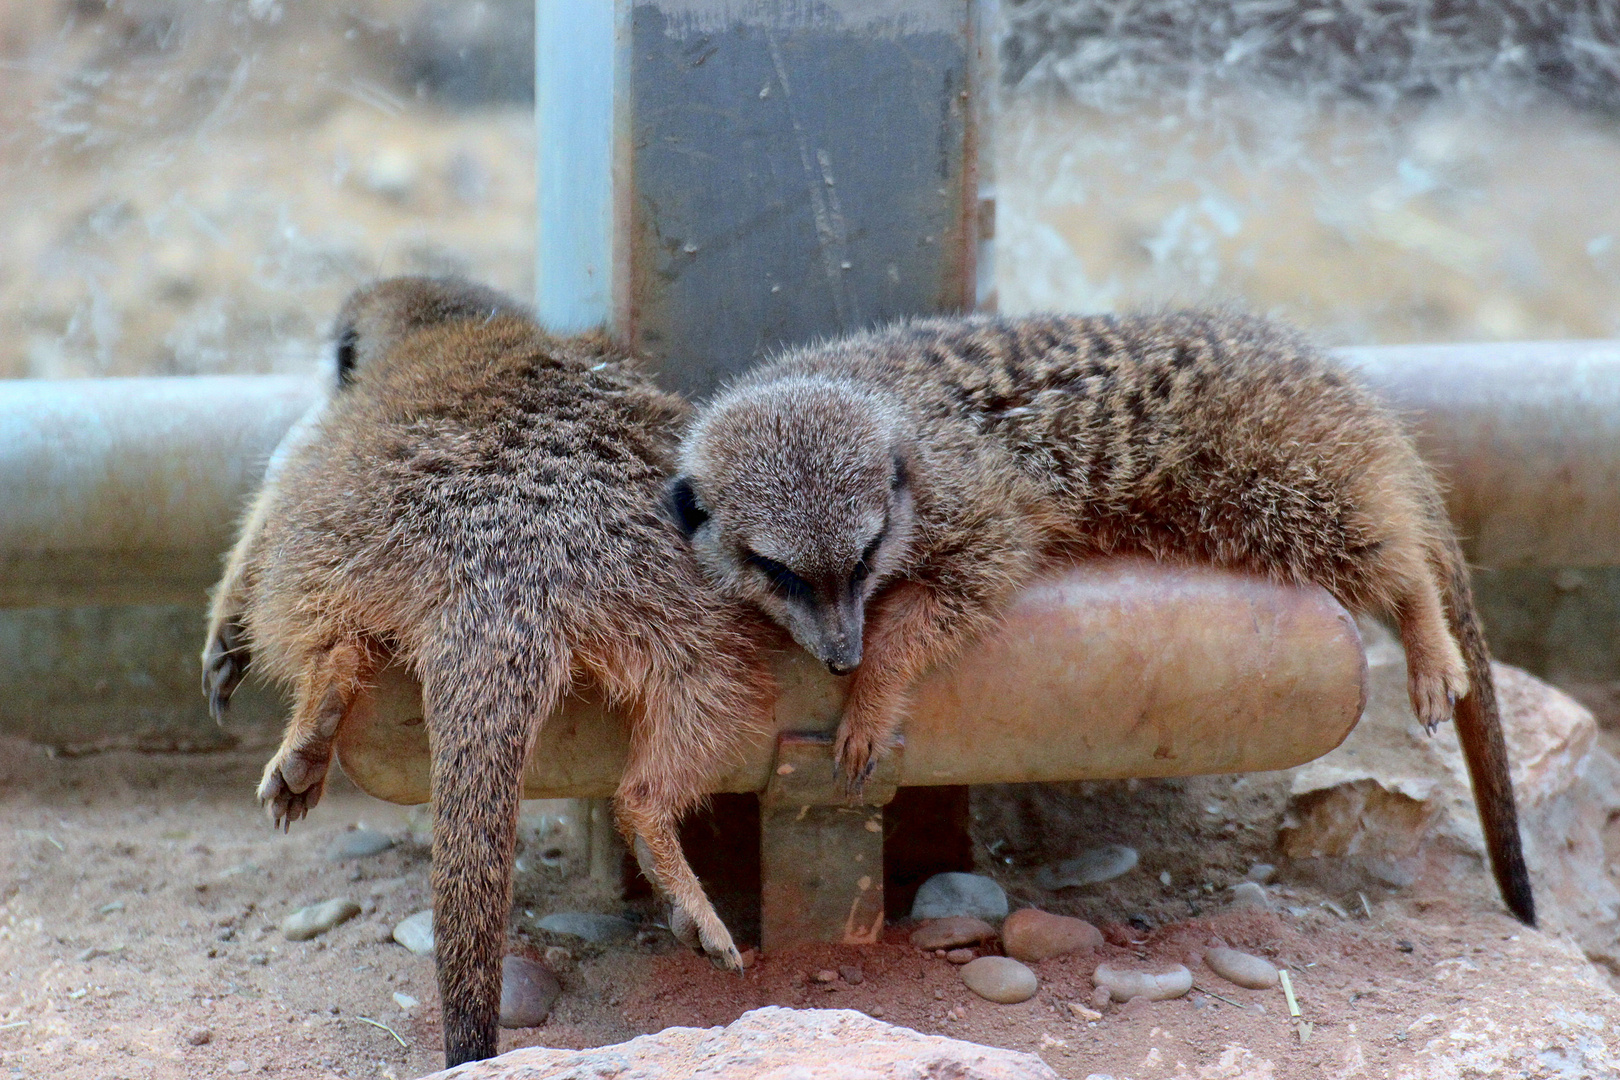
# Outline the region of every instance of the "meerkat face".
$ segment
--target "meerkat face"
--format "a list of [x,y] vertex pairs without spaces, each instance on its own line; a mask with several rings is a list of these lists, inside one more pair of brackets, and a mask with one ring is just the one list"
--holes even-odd
[[852,383],[799,377],[726,394],[700,416],[683,445],[681,474],[670,484],[670,513],[690,540],[705,571],[726,594],[759,607],[834,674],[848,674],[861,662],[865,604],[874,591],[906,569],[915,529],[904,414],[884,400]]

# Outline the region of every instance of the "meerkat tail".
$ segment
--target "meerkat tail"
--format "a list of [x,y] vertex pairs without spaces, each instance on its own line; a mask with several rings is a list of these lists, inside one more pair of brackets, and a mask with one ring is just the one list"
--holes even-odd
[[550,660],[531,667],[535,655],[520,664],[479,664],[473,645],[447,644],[444,670],[424,673],[424,698],[432,750],[431,785],[434,810],[432,873],[435,951],[442,1012],[446,1068],[496,1055],[503,966],[523,768],[539,723],[560,699],[568,669],[562,650],[547,650],[542,642],[536,653],[552,652]]
[[1455,722],[1473,788],[1493,873],[1505,904],[1520,921],[1530,926],[1536,925],[1534,898],[1524,858],[1507,753],[1488,652],[1473,599],[1469,574],[1459,546],[1450,540],[1445,554],[1449,567],[1443,590],[1448,619],[1464,654],[1470,683],[1468,693],[1455,704]]

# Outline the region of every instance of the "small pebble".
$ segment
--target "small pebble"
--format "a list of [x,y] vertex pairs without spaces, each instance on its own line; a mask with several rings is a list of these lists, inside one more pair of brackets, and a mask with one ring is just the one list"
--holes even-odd
[[1152,972],[1122,968],[1106,964],[1099,964],[1093,974],[1094,983],[1100,989],[1106,988],[1113,1001],[1127,1002],[1136,997],[1145,997],[1151,1001],[1167,1000],[1183,996],[1192,988],[1192,977],[1189,969],[1182,965],[1177,965],[1161,972]]
[[409,1012],[419,1005],[419,1000],[410,995],[402,992],[395,991],[392,996],[395,1003],[404,1011]]
[[569,950],[561,946],[554,945],[545,947],[543,954],[544,963],[554,974],[563,975],[572,972],[576,966],[576,959]]
[[860,985],[864,980],[864,974],[860,968],[849,965],[844,965],[839,967],[839,975],[845,983],[852,985]]
[[837,980],[838,976],[838,972],[828,969],[817,971],[813,977],[815,982],[820,983],[831,983]]
[[1250,881],[1244,881],[1232,887],[1232,902],[1234,906],[1269,908],[1270,902],[1263,886],[1258,883]]
[[994,921],[1002,920],[1008,913],[1008,902],[1005,892],[997,882],[985,876],[958,872],[948,872],[935,875],[926,880],[918,890],[910,915],[917,921],[965,916]]
[[1251,866],[1246,875],[1246,880],[1263,885],[1271,883],[1277,871],[1274,865],[1267,863],[1256,863]]
[[946,949],[976,944],[994,937],[996,933],[995,928],[982,919],[965,916],[934,919],[923,924],[910,935],[911,944],[923,950]]
[[507,955],[502,962],[502,982],[499,1023],[502,1028],[534,1027],[543,1022],[561,992],[561,986],[554,974],[542,964],[523,957]]
[[1078,1002],[1068,1002],[1067,1006],[1070,1011],[1077,1019],[1087,1021],[1096,1021],[1102,1019],[1102,1013]]
[[246,1073],[250,1067],[247,1061],[239,1059],[235,1059],[227,1063],[226,1069],[229,1073],[236,1074]]
[[329,856],[334,860],[370,857],[385,851],[394,846],[395,841],[385,834],[365,828],[358,828],[343,834]]
[[958,965],[964,965],[974,960],[978,954],[974,948],[964,947],[946,951],[944,958],[950,963]]
[[874,1018],[882,1018],[885,1014],[885,1010],[883,1006],[879,1004],[871,1007],[868,1011],[868,1015]]
[[944,993],[942,988],[936,987],[933,992],[935,1000],[944,1000]]
[[977,995],[991,1001],[1003,1004],[1013,1004],[1025,1001],[1034,996],[1039,984],[1035,973],[1019,961],[1006,957],[986,956],[972,961],[961,969],[964,983]]
[[1084,920],[1052,914],[1033,908],[1024,908],[1008,916],[1002,928],[1002,939],[1007,956],[1026,962],[1039,962],[1056,956],[1094,948],[1102,944],[1103,936],[1097,928]]
[[1096,986],[1091,996],[1091,1002],[1094,1007],[1099,1010],[1108,1005],[1112,1000],[1112,995],[1106,986]]
[[394,927],[391,935],[392,939],[416,955],[430,955],[434,952],[433,913],[430,909],[414,913],[403,920]]
[[604,943],[626,940],[634,936],[636,928],[630,921],[615,916],[592,912],[567,911],[550,914],[538,920],[535,925],[538,929],[551,933],[579,938],[591,943]]
[[1042,888],[1051,890],[1103,883],[1119,877],[1135,868],[1138,862],[1138,852],[1127,845],[1107,845],[1084,852],[1078,856],[1052,865],[1040,867],[1035,876],[1035,883]]
[[267,954],[257,953],[255,954],[250,954],[247,959],[250,964],[257,966],[265,966],[269,963]]
[[1264,989],[1277,985],[1279,981],[1277,968],[1262,958],[1230,948],[1212,948],[1205,953],[1204,961],[1215,973],[1230,982],[1249,989]]
[[281,924],[281,932],[286,939],[293,941],[309,940],[341,924],[359,913],[362,906],[351,899],[339,898],[301,908],[286,917]]
[[207,1044],[212,1041],[213,1035],[211,1030],[207,1028],[194,1028],[186,1036],[186,1041],[193,1046],[202,1046]]

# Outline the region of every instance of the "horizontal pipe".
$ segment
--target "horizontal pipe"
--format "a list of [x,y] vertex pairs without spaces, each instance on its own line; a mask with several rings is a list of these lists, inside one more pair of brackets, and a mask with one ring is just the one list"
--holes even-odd
[[236,523],[273,450],[295,420],[318,398],[318,383],[308,378],[273,376],[198,376],[188,377],[0,381],[0,607],[71,606],[198,601],[218,576],[223,553],[233,542]]
[[1448,481],[1447,505],[1471,562],[1492,568],[1620,566],[1620,341],[1560,341],[1556,342],[1406,346],[1347,349],[1341,353],[1372,388],[1406,414],[1424,456]]
[[[952,665],[926,675],[914,691],[898,782],[901,786],[1171,776],[1274,770],[1302,764],[1335,748],[1354,726],[1364,703],[1365,661],[1356,625],[1321,587],[1294,588],[1207,567],[1180,568],[1121,558],[1090,561],[1050,575],[1021,593],[1000,628]],[[405,805],[427,801],[429,748],[417,684],[393,667],[372,694],[353,709],[339,730],[337,752],[345,773],[371,795]],[[592,797],[612,794],[628,753],[627,724],[593,695],[572,698],[543,727],[525,770],[525,797]],[[779,696],[774,729],[744,746],[734,766],[714,782],[715,792],[761,791],[770,779],[777,732],[829,731],[837,725],[848,680],[835,678],[797,649],[778,657]]]
[[[280,438],[320,395],[317,380],[277,376],[0,381],[0,607],[197,602],[214,579],[240,513]],[[1344,350],[1342,355],[1412,421],[1422,448],[1448,481],[1450,508],[1472,560],[1491,567],[1620,566],[1620,342],[1556,342],[1552,343],[1389,347]]]

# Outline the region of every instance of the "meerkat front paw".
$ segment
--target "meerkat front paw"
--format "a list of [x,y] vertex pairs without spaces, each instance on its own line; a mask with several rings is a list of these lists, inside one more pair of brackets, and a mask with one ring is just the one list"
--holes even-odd
[[834,752],[838,779],[846,797],[852,802],[858,802],[881,757],[887,752],[889,740],[880,732],[864,725],[853,725],[846,720],[840,725],[835,739]]
[[282,748],[267,766],[257,792],[258,801],[265,807],[273,826],[286,831],[292,822],[303,818],[320,801],[330,760],[329,752],[324,756],[312,755],[308,749],[299,750]]
[[232,618],[221,622],[210,635],[202,656],[202,687],[207,700],[210,713],[217,723],[222,724],[232,695],[245,676],[250,659],[245,630],[240,622]]

